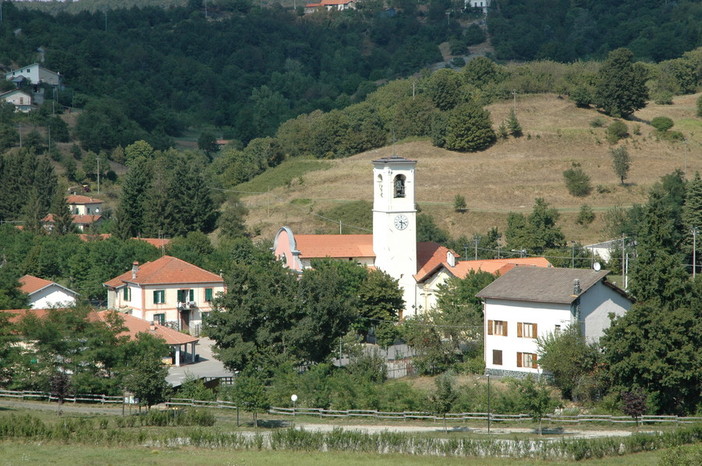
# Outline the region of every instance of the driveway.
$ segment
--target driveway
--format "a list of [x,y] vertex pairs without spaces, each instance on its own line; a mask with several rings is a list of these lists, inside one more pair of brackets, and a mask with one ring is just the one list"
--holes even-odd
[[212,349],[215,343],[211,338],[203,337],[198,342],[196,349],[199,358],[198,362],[177,367],[174,366],[170,367],[166,381],[172,386],[179,386],[189,375],[198,379],[205,377],[231,377],[235,374],[225,368],[223,363],[214,358]]

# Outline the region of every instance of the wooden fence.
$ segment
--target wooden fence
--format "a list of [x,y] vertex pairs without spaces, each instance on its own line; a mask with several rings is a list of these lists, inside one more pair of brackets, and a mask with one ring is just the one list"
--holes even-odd
[[[424,420],[439,421],[443,420],[443,416],[428,412],[413,411],[409,412],[391,412],[372,410],[339,410],[299,407],[295,408],[283,407],[271,407],[267,412],[272,415],[295,416],[312,416],[322,418],[357,418],[403,420]],[[637,419],[627,416],[581,414],[577,415],[555,414],[543,416],[543,421],[559,424],[602,423],[619,424],[633,424],[637,422],[650,424],[657,423],[688,424],[702,422],[702,417],[689,417],[658,415],[644,415]],[[532,416],[525,414],[473,413],[446,413],[446,419],[453,422],[464,421],[488,421],[488,415],[491,422],[529,422],[533,420]],[[219,400],[213,401],[178,398],[174,398],[163,404],[167,407],[186,407],[243,410],[247,408],[228,401]],[[102,404],[122,404],[126,401],[122,396],[116,396],[85,394],[78,394],[73,396],[64,398],[64,402]],[[0,390],[0,398],[10,398],[47,401],[57,401],[56,397],[47,392]]]

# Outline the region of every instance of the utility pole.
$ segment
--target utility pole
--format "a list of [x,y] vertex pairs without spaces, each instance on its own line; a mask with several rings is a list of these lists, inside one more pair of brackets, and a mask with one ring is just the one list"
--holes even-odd
[[479,239],[480,239],[478,235],[474,235],[474,256],[475,260],[478,260],[478,249]]
[[98,195],[100,192],[100,155],[98,154],[96,155],[97,163],[97,189]]
[[625,262],[626,258],[625,249],[626,242],[625,244],[625,237],[626,236],[622,235],[622,274],[624,281],[625,279],[626,273]]
[[571,241],[571,262],[571,268],[574,268],[575,242],[576,241]]

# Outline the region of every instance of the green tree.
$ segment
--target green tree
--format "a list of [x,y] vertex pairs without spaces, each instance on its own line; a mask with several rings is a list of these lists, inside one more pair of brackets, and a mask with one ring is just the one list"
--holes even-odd
[[543,198],[537,198],[531,214],[526,217],[522,214],[512,213],[508,214],[508,225],[504,235],[509,249],[526,249],[539,255],[546,249],[560,248],[564,241],[564,236],[557,224],[560,215],[556,209],[551,207]]
[[139,166],[143,166],[142,162],[152,159],[154,155],[154,149],[149,143],[143,140],[139,140],[127,146],[124,150],[124,155],[128,166],[136,165]]
[[577,326],[570,326],[559,333],[551,333],[537,339],[537,343],[539,359],[539,365],[553,377],[554,385],[562,391],[564,397],[581,401],[576,398],[580,388],[587,383],[587,378],[595,369],[598,362],[598,353],[596,349],[585,341]]
[[122,193],[119,206],[120,220],[124,226],[125,231],[129,231],[127,237],[139,236],[144,230],[145,226],[145,205],[146,193],[151,183],[151,174],[150,166],[147,161],[139,158],[135,158],[123,180]]
[[542,423],[543,417],[557,406],[557,403],[552,396],[547,386],[542,381],[537,381],[530,373],[526,378],[513,382],[520,396],[522,405],[526,410],[539,425],[539,434],[542,435]]
[[356,325],[363,331],[367,331],[372,326],[381,327],[391,325],[398,321],[400,312],[404,309],[405,305],[402,291],[397,280],[380,270],[370,270],[365,276],[358,289],[358,302],[359,320]]
[[208,155],[208,157],[217,152],[219,149],[215,135],[207,131],[203,131],[200,135],[198,139],[198,148],[204,152]]
[[496,84],[503,80],[506,75],[497,64],[488,58],[484,57],[475,57],[474,59],[470,60],[463,70],[464,77],[467,83],[480,88]]
[[615,148],[610,148],[610,155],[612,156],[613,166],[615,173],[620,179],[621,184],[624,185],[624,181],[628,178],[628,174],[630,169],[630,157],[626,147],[619,147]]
[[243,407],[252,413],[253,417],[254,427],[258,428],[258,413],[268,411],[270,404],[264,381],[260,375],[254,370],[249,369],[241,374],[237,377],[232,392],[232,401]]
[[476,104],[472,103],[466,103],[458,106],[449,112],[448,120],[446,124],[443,147],[450,150],[473,152],[484,150],[491,146],[496,140],[496,135],[492,127],[489,112]]
[[126,376],[124,385],[127,390],[131,391],[138,400],[140,405],[145,406],[149,409],[154,405],[162,402],[166,400],[170,386],[165,380],[168,373],[168,368],[162,362],[160,358],[154,357],[154,355],[148,355],[133,361],[128,375]]
[[462,80],[460,75],[454,71],[449,69],[440,69],[432,75],[428,82],[428,93],[435,107],[443,111],[447,111],[456,107],[461,102],[461,94],[460,89],[462,85]]
[[648,99],[648,91],[645,83],[647,78],[645,70],[640,66],[633,63],[633,54],[629,49],[619,48],[609,53],[598,74],[595,95],[596,103],[609,115],[619,117],[627,117],[637,110],[644,108]]
[[248,234],[245,223],[245,218],[249,211],[236,195],[232,195],[228,200],[222,209],[222,212],[217,221],[220,236],[227,238],[235,238],[249,235]]
[[35,234],[40,234],[44,232],[42,221],[45,215],[39,195],[36,190],[32,190],[29,199],[27,200],[23,210],[23,226],[25,231]]
[[[20,352],[20,348],[15,344],[19,339],[14,326],[10,321],[7,313],[0,312],[0,387],[8,387],[14,375],[15,371],[13,367],[19,356]],[[2,272],[2,268],[0,268],[0,309],[6,309],[3,305]]]
[[462,213],[466,211],[467,210],[467,206],[466,202],[465,197],[459,194],[456,194],[454,198],[454,211]]
[[57,235],[64,235],[74,233],[76,229],[73,223],[73,218],[65,198],[61,193],[57,193],[54,198],[51,209],[50,209],[53,215],[54,223],[51,233]]
[[589,195],[592,189],[590,182],[590,178],[581,167],[580,163],[576,162],[572,162],[571,167],[563,172],[563,174],[566,184],[568,190],[571,195],[579,197],[583,197]]
[[521,125],[518,120],[514,109],[511,109],[509,115],[507,119],[507,126],[510,135],[516,138],[523,136],[523,131]]
[[435,378],[436,390],[430,397],[430,401],[436,413],[442,415],[444,424],[445,433],[448,433],[446,421],[446,414],[450,412],[458,397],[458,396],[453,387],[453,378],[449,373],[445,373]]
[[577,224],[582,225],[589,225],[594,221],[596,216],[592,208],[588,204],[583,204],[580,209],[576,221]]
[[610,144],[616,144],[620,140],[628,136],[628,128],[626,124],[620,120],[616,120],[607,127],[607,139]]
[[417,242],[435,242],[439,244],[447,244],[450,239],[448,233],[437,226],[432,216],[424,213],[417,214]]

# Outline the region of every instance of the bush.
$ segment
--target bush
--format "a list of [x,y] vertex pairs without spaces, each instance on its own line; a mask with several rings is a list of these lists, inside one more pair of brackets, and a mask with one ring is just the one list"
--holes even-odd
[[696,116],[701,117],[702,117],[702,95],[697,99],[696,103],[697,107]]
[[673,94],[668,91],[658,91],[653,97],[654,102],[659,105],[673,105]]
[[672,119],[668,117],[660,116],[661,117],[656,117],[652,119],[651,124],[657,131],[662,133],[667,131],[671,129],[674,125],[674,123]]
[[628,129],[626,124],[620,120],[616,120],[610,124],[607,128],[607,139],[610,144],[616,144],[619,140],[628,137]]
[[588,225],[593,222],[595,218],[595,214],[592,209],[589,205],[586,204],[581,206],[576,222],[580,225]]
[[577,197],[583,197],[589,195],[592,190],[592,187],[590,183],[590,177],[584,172],[579,163],[573,162],[571,167],[563,172],[563,174],[567,188],[570,194]]
[[604,127],[606,122],[607,121],[603,118],[598,116],[592,120],[591,119],[590,125],[591,127],[596,128]]
[[589,107],[592,102],[592,97],[589,91],[584,87],[581,86],[574,89],[570,94],[570,99],[574,102],[576,106],[581,108],[585,108]]

